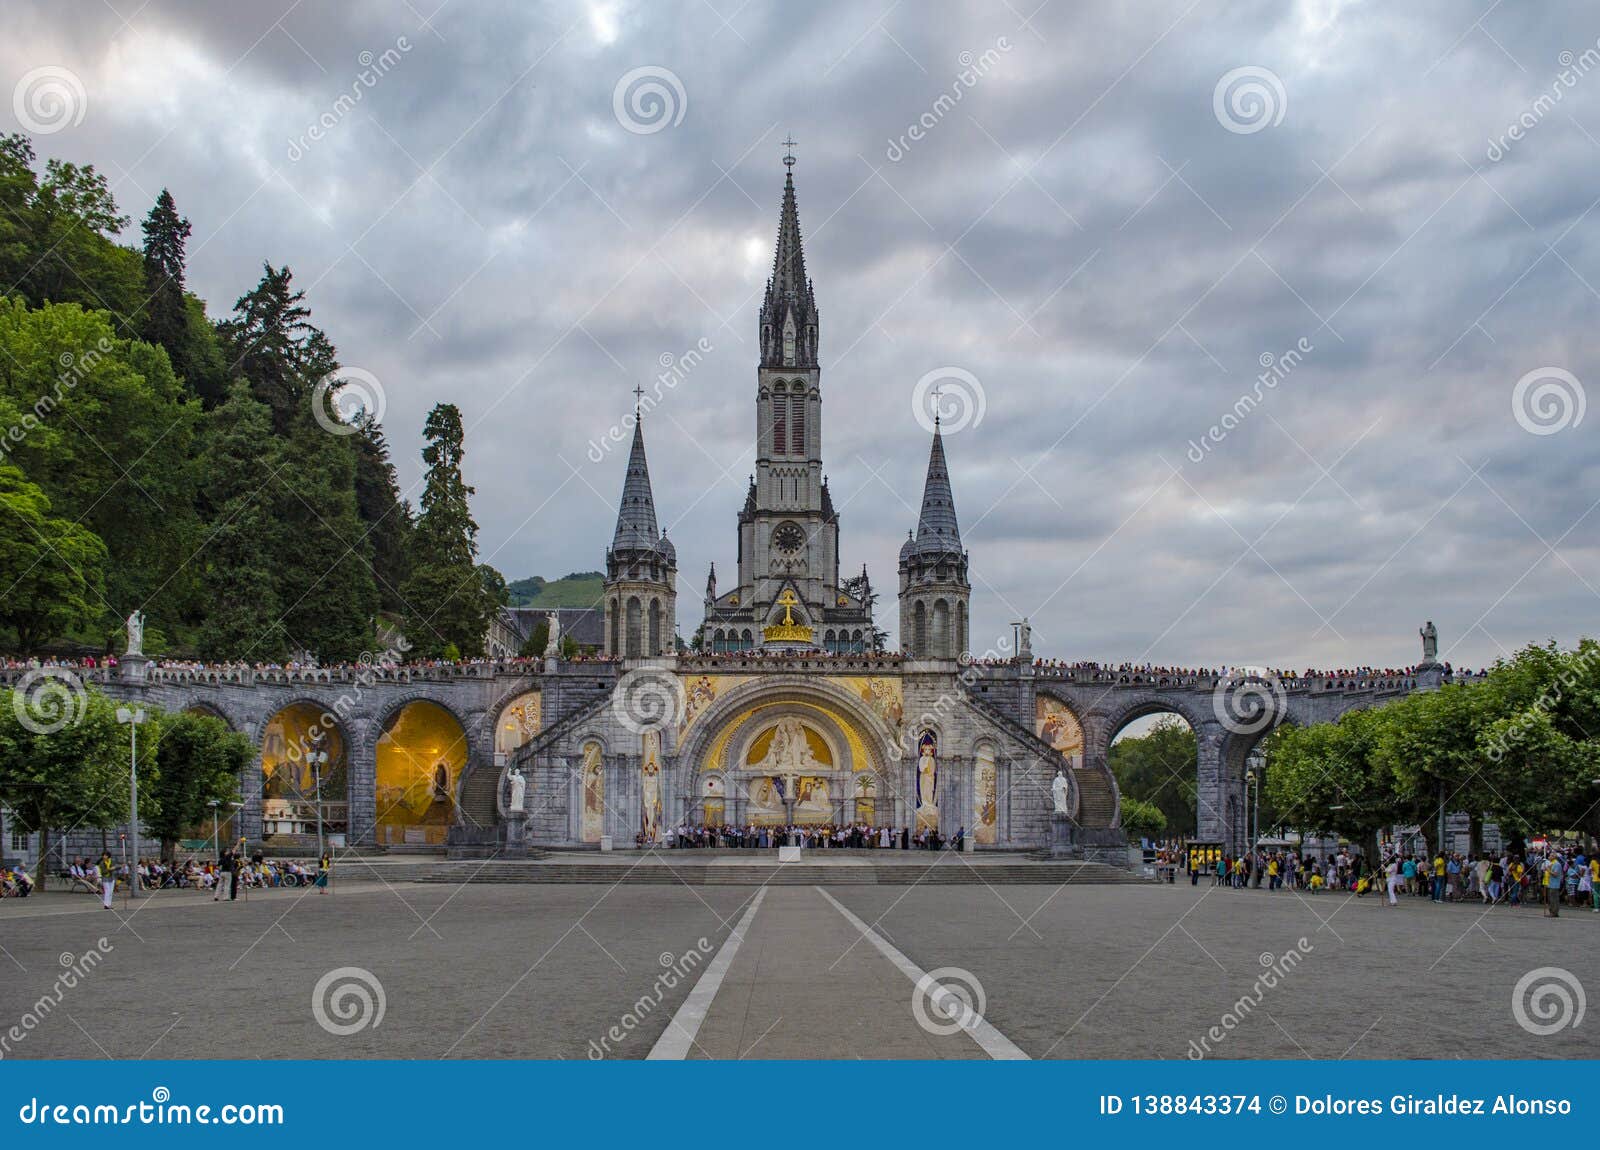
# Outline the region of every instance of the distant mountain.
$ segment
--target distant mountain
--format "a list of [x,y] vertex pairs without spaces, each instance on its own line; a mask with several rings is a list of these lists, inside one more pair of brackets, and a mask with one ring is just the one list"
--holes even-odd
[[568,607],[593,607],[600,604],[603,591],[603,573],[596,571],[571,573],[555,581],[548,581],[538,575],[508,583],[511,606],[547,608]]

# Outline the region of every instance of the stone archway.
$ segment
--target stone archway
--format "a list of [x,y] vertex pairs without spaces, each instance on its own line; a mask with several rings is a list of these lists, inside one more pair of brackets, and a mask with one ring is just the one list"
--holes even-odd
[[377,726],[378,734],[373,748],[375,809],[372,828],[379,845],[443,846],[449,826],[457,821],[458,788],[469,758],[470,742],[465,724],[451,709],[432,699],[412,698],[390,708]]
[[[871,780],[865,792],[876,803],[903,793],[899,734],[843,687],[814,679],[786,676],[762,676],[732,689],[711,703],[686,731],[678,746],[673,791],[680,817],[690,818],[707,797],[701,782],[708,773],[721,777],[725,817],[730,822],[775,822],[794,814],[800,822],[852,822],[863,794],[860,779]],[[767,765],[779,727],[787,727],[792,740],[796,726],[803,729],[806,747],[794,749],[793,781],[773,787],[782,770]],[[797,787],[793,798],[782,791],[788,785]]]
[[[324,835],[347,835],[350,827],[351,770],[353,742],[343,725],[317,699],[297,698],[279,706],[264,717],[254,735],[258,753],[260,835],[263,841],[305,842],[317,834],[319,820]],[[244,791],[247,804],[256,796],[249,787]]]

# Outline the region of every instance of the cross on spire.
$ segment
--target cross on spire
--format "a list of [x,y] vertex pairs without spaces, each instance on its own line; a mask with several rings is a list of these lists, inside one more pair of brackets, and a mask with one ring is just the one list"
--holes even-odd
[[932,395],[936,429],[939,428],[941,421],[941,410],[942,382],[937,382],[934,387],[931,394]]
[[792,177],[792,168],[796,160],[792,150],[793,147],[796,143],[791,136],[782,142],[786,149],[783,161]]
[[635,408],[636,418],[639,414],[641,409],[643,389],[642,386],[636,383],[636,388],[632,390],[636,398],[636,406]]

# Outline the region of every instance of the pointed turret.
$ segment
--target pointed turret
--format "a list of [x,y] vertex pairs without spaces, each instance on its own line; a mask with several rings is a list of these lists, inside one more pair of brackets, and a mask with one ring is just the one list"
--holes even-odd
[[936,422],[925,481],[923,497],[915,539],[914,551],[919,554],[962,553],[960,535],[941,432]]
[[652,549],[656,543],[659,532],[642,432],[642,420],[636,419],[634,435],[630,452],[612,545],[612,550],[633,549]]
[[936,419],[918,524],[902,547],[899,556],[901,648],[912,657],[927,659],[956,659],[967,651],[970,592],[968,558],[962,546],[942,434]]
[[606,619],[606,653],[626,657],[656,656],[670,653],[675,617],[676,550],[658,524],[642,433],[642,421],[636,408],[635,428],[612,543],[606,555],[605,603]]

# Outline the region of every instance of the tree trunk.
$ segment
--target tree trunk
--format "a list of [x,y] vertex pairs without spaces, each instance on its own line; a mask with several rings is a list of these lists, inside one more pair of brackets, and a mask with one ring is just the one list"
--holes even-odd
[[1478,814],[1471,814],[1469,818],[1469,851],[1475,857],[1480,857],[1483,853],[1483,817]]

